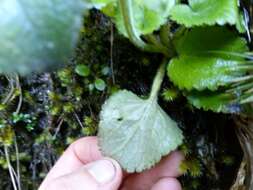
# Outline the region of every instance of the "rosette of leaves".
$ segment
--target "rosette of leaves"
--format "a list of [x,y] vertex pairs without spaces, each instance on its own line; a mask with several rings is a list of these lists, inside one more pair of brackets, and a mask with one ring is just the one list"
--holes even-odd
[[250,57],[244,55],[248,50],[246,41],[235,33],[224,27],[214,27],[205,27],[188,30],[174,39],[174,44],[178,53],[178,57],[172,59],[168,67],[168,75],[173,83],[184,92],[190,103],[198,108],[202,108],[206,110],[211,110],[218,112],[232,113],[241,111],[242,105],[249,101],[250,95],[250,91],[253,87],[251,71],[252,71],[252,61],[246,59]]
[[104,104],[100,113],[99,134],[98,132],[100,146],[104,154],[117,160],[127,172],[140,172],[151,167],[160,160],[163,156],[168,154],[175,149],[182,143],[183,137],[181,130],[177,127],[177,123],[168,116],[157,103],[157,97],[164,73],[164,69],[165,65],[163,63],[154,81],[151,93],[148,99],[143,99],[129,91],[125,90],[121,90],[110,97]]

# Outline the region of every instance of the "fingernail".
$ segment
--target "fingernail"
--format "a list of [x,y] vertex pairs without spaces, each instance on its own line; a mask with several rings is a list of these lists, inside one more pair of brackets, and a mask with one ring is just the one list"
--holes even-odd
[[98,183],[102,184],[107,183],[113,180],[116,174],[116,169],[111,161],[107,160],[98,160],[100,161],[96,161],[90,164],[88,168],[89,173],[93,176]]

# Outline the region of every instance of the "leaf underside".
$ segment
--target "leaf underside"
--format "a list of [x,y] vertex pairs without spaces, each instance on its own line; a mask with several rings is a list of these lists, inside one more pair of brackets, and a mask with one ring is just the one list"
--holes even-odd
[[65,63],[71,55],[77,41],[80,28],[82,24],[82,18],[85,7],[81,0],[72,1],[66,0],[45,0],[41,1],[27,0],[2,0],[0,3],[0,45],[0,73],[6,73],[17,72],[21,74],[27,74],[34,71],[40,72],[50,67],[59,65]]
[[117,160],[127,172],[140,172],[151,167],[156,163],[160,161],[161,157],[176,149],[182,142],[183,136],[181,130],[178,128],[176,123],[165,113],[155,101],[148,100],[143,100],[131,92],[124,90],[122,90],[110,97],[103,106],[100,117],[99,130],[98,137],[99,135],[99,143],[104,154]]

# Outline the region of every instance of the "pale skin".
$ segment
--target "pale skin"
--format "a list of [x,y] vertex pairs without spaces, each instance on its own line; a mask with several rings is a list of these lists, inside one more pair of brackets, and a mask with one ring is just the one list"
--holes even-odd
[[85,137],[73,143],[63,154],[49,173],[39,188],[39,190],[180,190],[182,189],[180,184],[176,178],[181,174],[178,169],[183,157],[180,152],[176,151],[163,158],[161,162],[151,169],[139,174],[129,174],[125,173],[117,162],[110,158],[103,157],[97,144],[97,137]]

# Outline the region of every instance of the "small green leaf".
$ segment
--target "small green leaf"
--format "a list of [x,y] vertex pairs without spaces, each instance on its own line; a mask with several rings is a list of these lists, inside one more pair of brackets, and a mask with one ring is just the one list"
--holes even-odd
[[176,123],[165,113],[154,99],[149,99],[145,100],[140,98],[131,92],[124,90],[122,90],[111,96],[105,103],[102,108],[100,119],[98,137],[99,135],[99,143],[104,154],[117,160],[126,171],[131,172],[140,172],[151,167],[156,163],[160,161],[161,158],[177,148],[182,143],[183,137],[181,130],[178,128]]
[[110,72],[110,68],[108,66],[104,66],[106,67],[102,67],[104,68],[101,70],[103,75],[105,75],[105,76],[109,74]]
[[[204,25],[213,25],[217,24],[222,25],[228,24],[233,25],[238,25],[238,22],[240,22],[241,16],[239,12],[239,6],[238,8],[239,3],[238,0],[189,0],[189,5],[184,4],[180,4],[173,7],[171,11],[171,19],[177,22],[177,23],[185,25],[187,27],[199,26]],[[240,32],[245,32],[245,28],[239,27],[237,27]]]
[[90,70],[88,66],[81,64],[79,65],[77,65],[75,69],[75,72],[79,75],[85,77],[89,76],[90,72]]
[[95,88],[100,91],[103,91],[106,87],[106,82],[105,84],[104,80],[100,79],[96,79],[95,82]]
[[7,73],[16,72],[23,74],[27,74],[33,71],[41,72],[49,67],[60,65],[67,62],[72,53],[78,38],[79,31],[82,25],[82,20],[83,14],[87,9],[86,4],[81,0],[72,1],[66,0],[44,0],[40,1],[28,0],[0,0],[0,34],[0,73],[7,72]]
[[171,88],[169,89],[165,89],[162,94],[164,100],[167,101],[171,102],[173,101],[178,97],[179,93],[178,89]]
[[233,53],[241,53],[248,50],[245,40],[237,36],[237,34],[232,32],[225,28],[221,27],[207,27],[203,28],[196,28],[186,32],[181,38],[175,40],[175,44],[179,57],[172,59],[168,67],[168,75],[173,83],[181,89],[185,89],[189,91],[193,89],[200,90],[208,89],[211,90],[216,90],[220,86],[224,86],[230,83],[238,77],[242,76],[245,72],[239,71],[238,67],[242,64],[244,64],[244,58],[233,56]]

